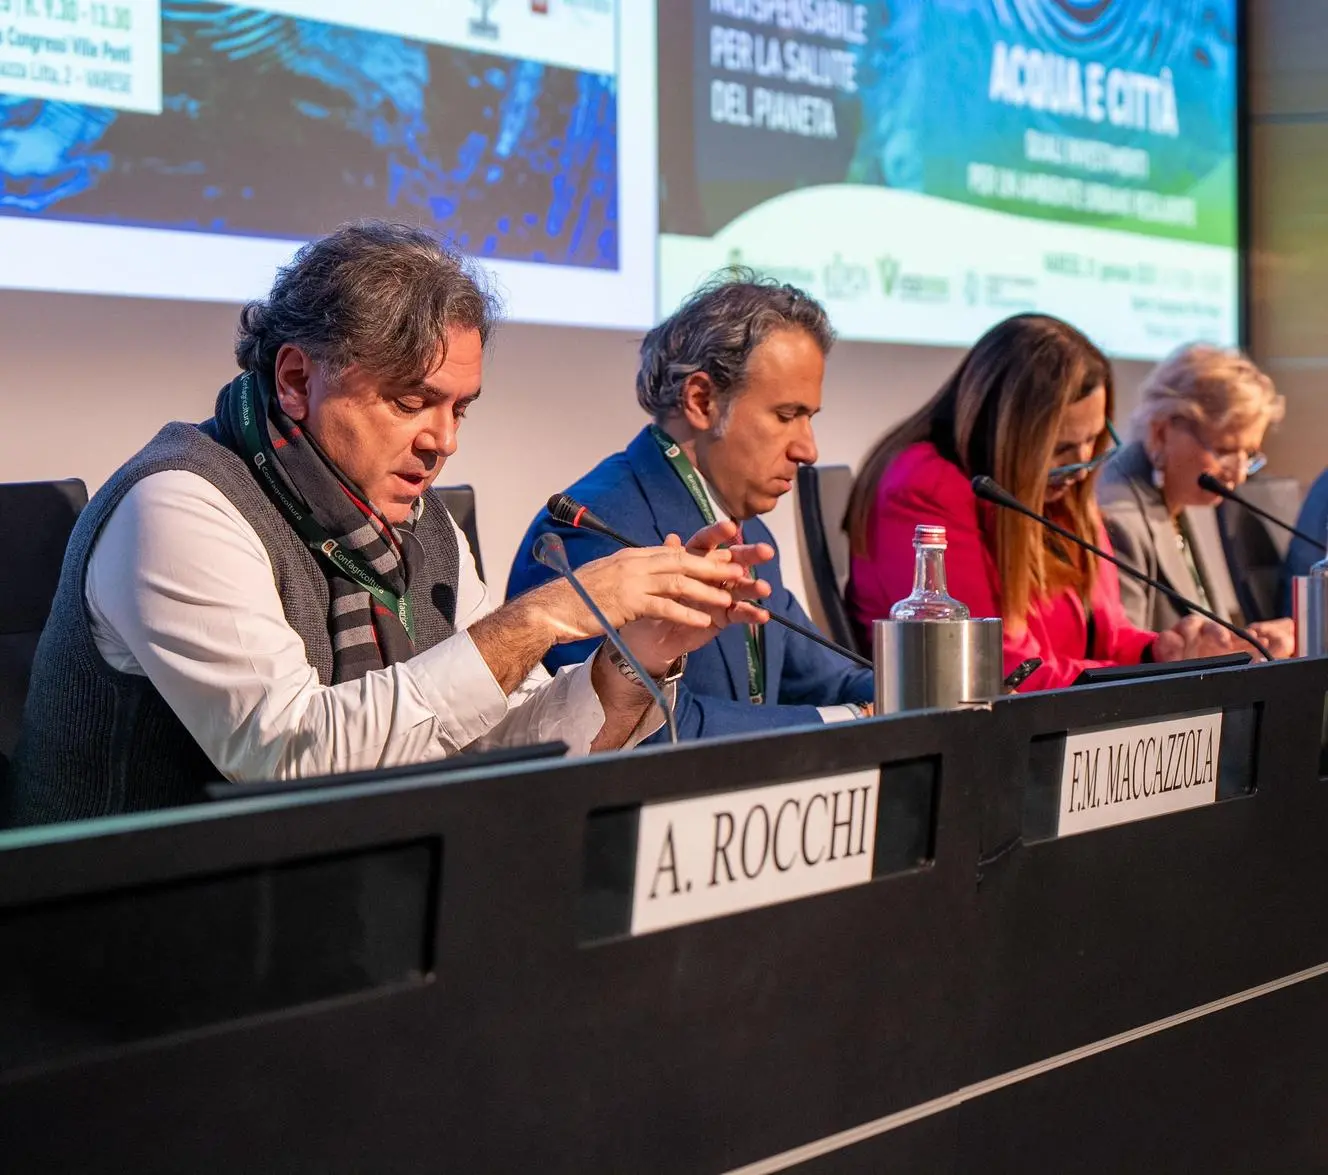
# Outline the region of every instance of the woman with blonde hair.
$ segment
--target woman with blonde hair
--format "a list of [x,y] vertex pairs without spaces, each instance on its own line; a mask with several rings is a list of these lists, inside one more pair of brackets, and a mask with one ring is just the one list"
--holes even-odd
[[[1260,448],[1267,428],[1283,418],[1284,402],[1271,381],[1248,357],[1236,350],[1198,343],[1179,348],[1145,378],[1129,428],[1130,443],[1114,454],[1098,481],[1098,498],[1109,533],[1119,554],[1174,590],[1237,623],[1243,622],[1213,507],[1222,499],[1201,487],[1198,479],[1206,473],[1234,489],[1266,463]],[[1122,603],[1133,624],[1161,629],[1176,622],[1187,610],[1164,594],[1133,581],[1122,582]],[[1248,626],[1277,656],[1290,654],[1295,639],[1290,620],[1262,620]]]
[[1069,686],[1085,668],[1213,654],[1230,648],[1223,630],[1193,617],[1162,635],[1132,625],[1122,611],[1116,569],[1024,517],[977,500],[970,483],[976,475],[989,475],[1026,505],[1093,543],[1106,542],[1090,478],[1107,455],[1114,393],[1111,367],[1098,348],[1076,329],[1050,315],[1024,314],[1004,320],[980,339],[931,401],[878,442],[855,481],[846,519],[853,552],[847,598],[853,618],[864,632],[912,589],[912,533],[919,522],[946,527],[948,590],[977,616],[1000,616],[1004,620],[1006,673],[1032,657],[1043,663],[1020,687],[1027,690]]

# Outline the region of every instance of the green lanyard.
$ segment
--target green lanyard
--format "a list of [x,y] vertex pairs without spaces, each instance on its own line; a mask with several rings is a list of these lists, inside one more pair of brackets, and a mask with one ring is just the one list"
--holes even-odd
[[[650,432],[665,457],[691,496],[707,523],[712,524],[717,521],[708,493],[698,473],[679,445],[660,428],[651,424]],[[752,704],[762,704],[764,700],[764,687],[765,679],[762,650],[758,626],[748,625],[746,632],[746,644],[749,696]]]
[[413,616],[408,596],[399,597],[386,587],[371,568],[351,552],[344,549],[290,494],[273,468],[275,457],[266,428],[259,426],[260,413],[254,387],[255,377],[246,371],[240,378],[238,387],[243,443],[246,457],[255,469],[274,502],[299,533],[310,550],[355,582],[397,617],[413,642]]

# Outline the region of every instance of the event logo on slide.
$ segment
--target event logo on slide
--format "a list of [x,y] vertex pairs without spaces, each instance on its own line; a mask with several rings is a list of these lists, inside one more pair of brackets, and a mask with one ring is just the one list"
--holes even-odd
[[882,294],[887,298],[898,298],[903,301],[939,303],[949,302],[951,294],[951,279],[945,276],[904,271],[901,259],[892,255],[877,257],[876,264]]
[[[665,310],[735,251],[761,270],[804,270],[846,337],[964,345],[1012,307],[1060,310],[1115,353],[1151,358],[1189,339],[1235,341],[1237,293],[1236,79],[1239,71],[1235,0],[905,0],[787,5],[746,0],[693,0],[659,9],[660,76],[691,77],[691,100],[661,104],[661,304]],[[869,296],[845,276],[856,265],[876,269]]]

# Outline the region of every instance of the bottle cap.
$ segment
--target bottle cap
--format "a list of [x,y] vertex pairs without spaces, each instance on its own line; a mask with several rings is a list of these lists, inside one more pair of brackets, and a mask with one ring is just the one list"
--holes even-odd
[[946,535],[946,530],[944,526],[918,524],[915,528],[914,543],[918,545],[943,547],[947,546]]

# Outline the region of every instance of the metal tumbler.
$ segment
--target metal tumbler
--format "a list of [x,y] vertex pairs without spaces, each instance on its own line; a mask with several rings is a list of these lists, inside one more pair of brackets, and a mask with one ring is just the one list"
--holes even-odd
[[1319,656],[1328,655],[1328,577],[1317,575],[1292,577],[1292,600],[1297,656]]
[[876,713],[881,714],[928,708],[950,708],[997,699],[1003,692],[1003,626],[1000,618],[986,618],[961,621],[907,621],[875,620],[873,627],[873,658],[875,667]]

